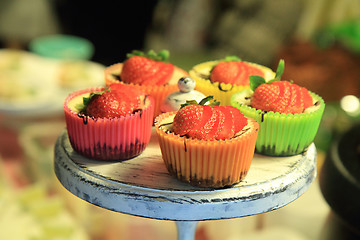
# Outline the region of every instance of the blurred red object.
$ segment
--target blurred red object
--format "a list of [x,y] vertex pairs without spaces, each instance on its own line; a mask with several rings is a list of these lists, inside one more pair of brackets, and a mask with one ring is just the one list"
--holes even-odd
[[1,158],[0,158],[4,173],[0,173],[11,183],[16,187],[21,187],[27,185],[29,181],[28,177],[27,177],[23,168],[24,164],[24,154],[22,149],[19,143],[17,134],[13,129],[5,128],[0,125],[0,154]]

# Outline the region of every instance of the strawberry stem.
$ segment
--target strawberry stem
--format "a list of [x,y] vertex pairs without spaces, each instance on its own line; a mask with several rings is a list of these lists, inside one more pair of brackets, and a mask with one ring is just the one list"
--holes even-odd
[[204,98],[199,102],[199,105],[204,105],[208,102],[213,99],[213,96],[208,96]]
[[87,97],[83,97],[83,102],[82,104],[78,104],[74,107],[81,113],[85,113],[86,112],[86,108],[88,104],[89,104],[91,100],[94,96],[104,94],[102,93],[109,92],[111,87],[107,86],[101,91],[95,92],[91,92],[89,96]]
[[283,59],[282,58],[279,62],[276,72],[275,77],[272,81],[271,79],[272,83],[274,81],[280,81],[284,71],[285,65],[285,63]]
[[240,60],[242,59],[237,56],[227,56],[222,60],[221,61],[229,62],[234,61],[242,61]]
[[209,96],[204,98],[199,102],[199,105],[205,105],[206,103],[211,101],[212,100],[214,101],[209,104],[211,106],[216,106],[220,105],[220,102],[214,99],[213,100],[213,96]]
[[138,50],[134,50],[126,55],[128,59],[129,58],[135,56],[141,56],[157,61],[167,61],[170,55],[169,51],[164,49],[165,50],[162,50],[158,53],[157,54],[154,50],[150,50],[146,53],[145,53],[142,51]]
[[252,91],[255,91],[256,88],[262,84],[266,83],[265,79],[262,77],[261,76],[253,75],[254,76],[249,76],[250,83],[250,87]]
[[279,62],[274,79],[271,80],[267,82],[265,80],[263,77],[255,75],[251,76],[249,76],[250,83],[250,87],[252,91],[255,91],[256,88],[262,84],[267,83],[271,83],[276,81],[280,81],[285,67],[285,63],[283,59],[282,58]]
[[198,105],[198,102],[195,100],[186,100],[186,101],[183,105],[182,103],[180,108],[182,108],[188,105]]
[[[213,100],[213,96],[208,96],[204,98],[198,103],[196,100],[186,100],[186,101],[183,105],[182,103],[180,109],[188,105],[204,105],[208,102],[212,100]],[[215,100],[208,105],[210,106],[216,106],[220,105],[220,102]]]

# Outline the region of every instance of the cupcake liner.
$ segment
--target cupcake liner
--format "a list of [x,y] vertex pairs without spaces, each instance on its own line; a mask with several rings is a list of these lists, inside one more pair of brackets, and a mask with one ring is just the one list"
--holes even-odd
[[[201,92],[207,96],[214,96],[214,99],[221,102],[219,103],[223,106],[231,106],[231,96],[237,92],[241,91],[245,89],[249,89],[251,87],[248,85],[235,85],[215,82],[211,82],[208,78],[211,70],[219,61],[209,61],[196,65],[193,69],[189,71],[190,76],[196,81],[196,85],[195,89]],[[252,63],[249,64],[258,66],[265,70],[266,74],[265,79],[269,80],[275,76],[272,70],[260,65]]]
[[147,97],[148,104],[142,111],[138,111],[130,115],[116,118],[94,118],[83,115],[73,111],[68,107],[68,103],[75,97],[88,92],[98,91],[103,88],[94,88],[77,91],[69,95],[65,101],[64,108],[66,124],[70,142],[75,151],[89,158],[100,160],[122,160],[132,158],[140,154],[145,148],[149,142],[151,136],[151,132],[153,121],[153,115],[154,107],[152,97]]
[[[172,77],[176,78],[176,81],[172,81],[166,85],[152,85],[148,86],[136,84],[128,84],[139,88],[145,93],[153,97],[155,106],[154,107],[154,117],[158,116],[161,112],[160,108],[163,102],[167,96],[173,92],[178,91],[177,82],[181,77],[187,75],[187,73],[179,68],[175,67],[174,71],[178,72]],[[115,83],[127,84],[129,83],[124,83],[118,80],[114,76],[114,74],[119,75],[121,72],[123,64],[122,63],[118,63],[105,68],[105,84],[108,85]]]
[[195,89],[200,92],[207,96],[214,96],[214,100],[215,99],[220,102],[221,106],[228,106],[231,104],[230,100],[232,95],[237,92],[241,91],[245,89],[249,89],[249,86],[238,86],[234,85],[215,82],[211,82],[210,80],[204,79],[197,76],[191,71],[190,72],[190,76],[196,81],[196,85]]
[[314,93],[310,92],[311,96],[320,103],[319,108],[312,112],[297,114],[289,114],[274,112],[267,112],[250,107],[246,105],[241,105],[235,102],[232,103],[232,106],[236,107],[242,111],[245,116],[255,119],[259,124],[259,131],[256,143],[256,152],[261,154],[273,156],[289,156],[299,154],[305,151],[308,146],[313,142],[320,124],[323,112],[324,112],[325,104],[322,98]]
[[175,112],[160,114],[155,121],[155,125],[156,131],[159,137],[159,144],[164,162],[169,172],[180,180],[196,186],[218,188],[235,184],[244,179],[248,172],[251,164],[254,153],[256,139],[258,131],[258,125],[256,121],[248,118],[248,124],[244,129],[241,135],[231,139],[221,140],[207,141],[182,137],[171,132],[167,132],[160,127],[163,120],[176,113]]

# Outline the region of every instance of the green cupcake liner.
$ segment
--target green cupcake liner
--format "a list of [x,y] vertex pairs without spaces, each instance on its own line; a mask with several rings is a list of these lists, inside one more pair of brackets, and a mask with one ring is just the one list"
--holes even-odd
[[234,101],[230,104],[239,109],[247,116],[256,120],[259,124],[259,131],[256,143],[256,152],[261,154],[273,156],[289,156],[299,154],[305,151],[308,146],[312,143],[318,130],[325,107],[325,103],[322,98],[314,93],[310,92],[311,95],[315,101],[319,103],[319,108],[312,112],[297,114],[289,114],[273,112],[272,111],[268,112],[256,109],[246,105],[243,105]]

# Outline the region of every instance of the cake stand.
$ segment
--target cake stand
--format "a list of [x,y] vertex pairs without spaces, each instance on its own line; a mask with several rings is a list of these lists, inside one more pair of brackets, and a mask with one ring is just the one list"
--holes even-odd
[[216,189],[194,187],[186,183],[180,182],[169,174],[162,160],[157,137],[154,130],[149,144],[141,155],[132,159],[120,162],[108,162],[91,160],[76,153],[71,146],[65,129],[58,138],[55,147],[55,154],[54,167],[57,178],[66,189],[78,197],[88,202],[103,208],[122,213],[155,219],[171,220],[176,222],[179,240],[190,240],[194,239],[196,228],[198,221],[235,218],[258,214],[280,208],[295,200],[307,190],[316,176],[316,150],[315,145],[311,144],[307,151],[302,154],[290,157],[268,157],[255,154],[250,170],[245,180],[231,187]]

